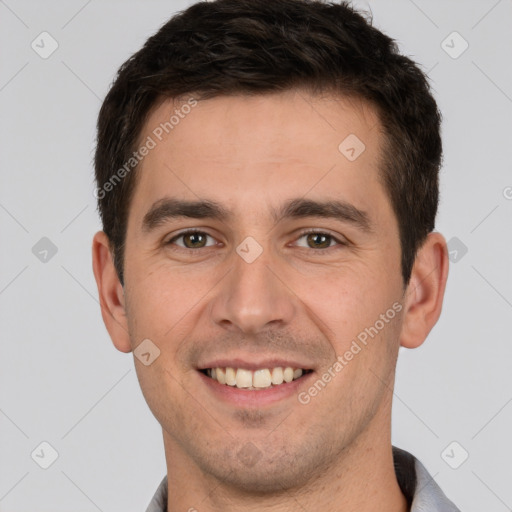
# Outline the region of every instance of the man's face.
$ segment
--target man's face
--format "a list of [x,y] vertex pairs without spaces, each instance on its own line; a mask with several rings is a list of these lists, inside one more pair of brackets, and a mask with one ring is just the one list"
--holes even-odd
[[[398,226],[377,168],[383,140],[376,114],[364,103],[342,99],[314,97],[300,91],[253,97],[223,97],[199,102],[160,142],[152,132],[169,119],[182,103],[163,102],[151,113],[139,140],[152,136],[156,144],[138,167],[139,179],[130,207],[125,252],[125,289],[126,311],[132,349],[148,338],[160,349],[160,356],[148,367],[136,360],[137,375],[149,406],[163,428],[166,449],[185,471],[202,473],[250,490],[269,491],[300,484],[338,460],[341,451],[370,445],[389,434],[390,397],[402,318],[385,314],[403,295]],[[279,381],[279,367],[301,368],[309,371],[294,381],[260,389],[243,389],[218,382],[205,373],[212,367],[252,370],[267,369]],[[164,200],[216,203],[226,215],[220,219],[210,207],[191,210],[204,218],[162,215]],[[303,201],[323,204],[335,201],[343,204],[335,216],[320,216],[317,210],[300,207]],[[344,356],[363,331],[367,333],[366,345],[359,341],[360,350],[342,368],[333,366],[338,356]],[[331,381],[312,394],[308,390],[330,369]],[[269,373],[264,371],[252,382],[265,385]],[[354,144],[355,136],[366,145],[364,151]],[[240,371],[240,384],[251,373]],[[179,237],[186,229],[197,232]]]

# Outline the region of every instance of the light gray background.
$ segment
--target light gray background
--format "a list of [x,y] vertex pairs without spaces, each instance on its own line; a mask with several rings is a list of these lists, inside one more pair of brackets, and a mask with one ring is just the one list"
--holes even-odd
[[[116,352],[102,323],[91,265],[91,238],[100,227],[95,207],[92,161],[97,112],[118,67],[175,12],[193,3],[185,1],[56,1],[0,0],[0,161],[1,177],[0,200],[1,254],[0,295],[1,346],[0,375],[0,511],[143,511],[166,470],[160,428],[141,395],[131,356]],[[420,458],[444,491],[464,512],[503,511],[512,509],[512,442],[511,324],[512,314],[512,125],[512,1],[381,0],[354,4],[373,11],[375,25],[397,40],[403,52],[418,61],[429,75],[444,118],[445,161],[441,176],[442,198],[437,226],[458,252],[451,266],[442,318],[422,347],[411,351],[402,349],[398,368],[393,417],[393,442]],[[60,456],[47,470],[41,468],[30,456],[43,440],[51,444]],[[49,32],[60,46],[49,58],[43,59],[30,46],[43,30]],[[456,60],[446,53],[441,43],[456,30],[470,45]],[[45,263],[36,258],[31,248],[43,237],[49,237],[59,251]],[[460,52],[463,41],[452,36],[445,44]],[[461,462],[465,449],[470,456],[457,470],[450,467]],[[461,242],[469,249],[465,255],[460,251]]]

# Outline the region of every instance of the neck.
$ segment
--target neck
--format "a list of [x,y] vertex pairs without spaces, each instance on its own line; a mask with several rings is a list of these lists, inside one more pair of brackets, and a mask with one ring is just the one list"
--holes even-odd
[[[296,488],[291,487],[271,494],[247,492],[240,488],[235,488],[202,471],[171,437],[164,432],[164,441],[168,473],[168,512],[188,511],[229,512],[255,512],[263,509],[269,512],[290,512],[298,510],[321,510],[325,512],[375,512],[408,512],[407,502],[399,487],[395,474],[389,428],[379,430],[370,428],[362,433],[334,459],[334,463],[311,475],[306,485],[302,484]],[[371,430],[379,432],[377,436]]]

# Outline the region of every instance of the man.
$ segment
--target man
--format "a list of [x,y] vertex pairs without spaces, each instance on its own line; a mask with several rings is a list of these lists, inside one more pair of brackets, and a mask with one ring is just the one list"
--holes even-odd
[[414,456],[391,446],[391,406],[398,347],[419,347],[440,316],[448,269],[446,243],[442,235],[433,231],[438,201],[438,174],[441,161],[440,116],[424,75],[411,60],[399,54],[395,44],[348,5],[302,0],[220,0],[197,3],[170,20],[121,68],[99,114],[96,159],[97,197],[104,230],[94,235],[93,262],[104,321],[117,350],[134,353],[138,379],[150,409],[162,425],[167,471],[147,511],[377,511],[457,511]]

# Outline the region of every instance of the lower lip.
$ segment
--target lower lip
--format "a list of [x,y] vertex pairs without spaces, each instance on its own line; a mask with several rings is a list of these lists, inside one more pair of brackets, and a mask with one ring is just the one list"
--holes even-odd
[[306,386],[314,374],[314,371],[304,375],[298,379],[289,383],[285,383],[275,386],[258,390],[252,390],[242,389],[224,384],[222,384],[198,371],[200,377],[211,392],[224,401],[237,406],[262,406],[274,403],[283,400],[292,396],[297,396],[301,387]]

